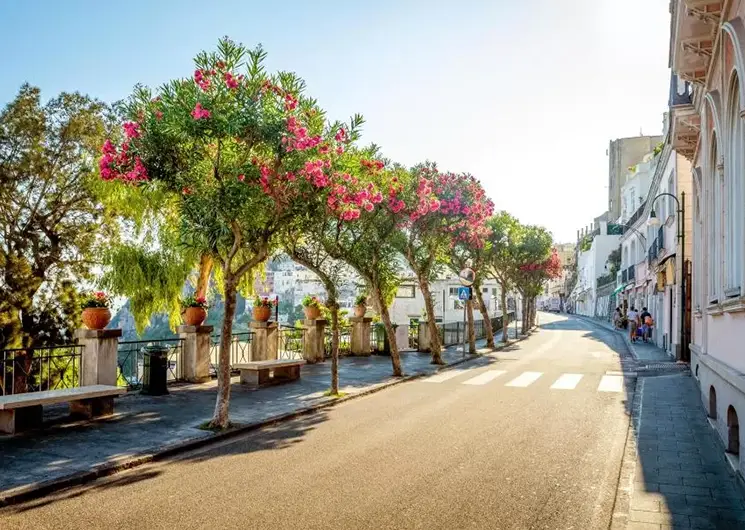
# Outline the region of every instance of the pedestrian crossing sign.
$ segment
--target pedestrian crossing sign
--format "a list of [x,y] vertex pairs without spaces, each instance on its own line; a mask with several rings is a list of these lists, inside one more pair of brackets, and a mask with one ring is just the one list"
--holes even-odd
[[463,301],[470,300],[472,296],[470,291],[472,291],[470,287],[459,287],[458,290],[458,296],[459,300]]

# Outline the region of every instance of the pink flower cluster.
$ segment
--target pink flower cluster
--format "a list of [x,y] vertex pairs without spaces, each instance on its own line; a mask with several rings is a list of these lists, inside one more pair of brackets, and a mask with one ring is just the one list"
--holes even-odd
[[211,115],[210,111],[202,107],[201,103],[197,103],[195,107],[191,113],[191,116],[196,120],[210,118]]
[[201,89],[201,90],[206,92],[211,86],[211,82],[208,77],[209,75],[213,75],[217,72],[213,71],[215,70],[209,71],[197,69],[194,73],[194,79],[196,83]]
[[326,160],[317,159],[315,160],[306,161],[306,162],[300,173],[305,179],[313,184],[317,188],[321,188],[327,186],[330,182],[329,178],[324,169],[330,166],[330,162]]
[[123,127],[125,134],[128,139],[136,138],[140,137],[139,123],[134,122],[125,122],[122,127]]
[[301,125],[295,116],[289,116],[287,122],[287,129],[291,136],[286,136],[282,137],[282,142],[289,153],[294,150],[301,151],[317,147],[320,144],[322,140],[321,136],[315,136],[309,137],[307,133],[307,128]]
[[100,175],[102,180],[121,180],[127,182],[136,182],[148,180],[147,171],[139,156],[132,157],[129,153],[129,139],[122,144],[120,153],[111,141],[107,139],[102,146],[102,156],[99,162]]
[[372,171],[380,170],[384,167],[384,163],[379,160],[369,160],[363,159],[359,162],[362,166]]
[[224,75],[224,80],[226,85],[229,89],[233,89],[237,88],[239,84],[237,79],[229,72],[225,72]]

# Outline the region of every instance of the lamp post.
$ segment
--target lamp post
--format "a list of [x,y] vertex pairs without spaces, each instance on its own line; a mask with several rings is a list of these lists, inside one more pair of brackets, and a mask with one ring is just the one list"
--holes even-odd
[[680,359],[689,363],[686,341],[686,321],[685,317],[686,305],[686,277],[685,249],[684,245],[685,241],[684,225],[685,203],[685,192],[681,192],[681,201],[673,194],[665,192],[657,195],[651,202],[652,206],[647,224],[652,227],[660,225],[660,221],[657,217],[653,207],[656,200],[662,197],[667,196],[673,198],[677,206],[676,212],[678,216],[677,233],[676,239],[680,241],[681,281],[681,298],[680,302],[681,308],[680,337]]

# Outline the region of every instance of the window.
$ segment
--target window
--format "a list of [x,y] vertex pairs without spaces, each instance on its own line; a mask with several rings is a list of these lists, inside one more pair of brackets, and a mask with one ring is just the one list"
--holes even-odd
[[[673,197],[666,197],[667,201],[666,216],[667,217],[676,213],[677,206]],[[675,175],[674,173],[669,177],[667,188],[667,192],[677,197],[677,194],[675,188]]]
[[415,286],[411,285],[400,285],[397,291],[396,298],[415,298]]
[[452,297],[458,297],[458,287],[451,287],[453,286],[449,287],[449,296]]
[[743,209],[741,205],[743,172],[745,168],[743,164],[743,128],[739,102],[739,82],[736,76],[731,87],[728,110],[729,140],[729,158],[725,168],[726,173],[725,177],[726,203],[722,205],[724,210],[725,254],[724,262],[725,278],[725,296],[739,296],[742,269],[743,237],[743,224],[740,217]]

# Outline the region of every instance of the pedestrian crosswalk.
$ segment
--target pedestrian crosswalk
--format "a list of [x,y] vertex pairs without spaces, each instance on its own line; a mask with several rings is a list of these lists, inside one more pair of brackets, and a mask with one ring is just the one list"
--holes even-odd
[[[580,388],[594,388],[597,392],[612,393],[622,392],[624,388],[624,376],[618,372],[604,374],[595,374],[565,373],[550,378],[542,372],[532,371],[516,372],[508,375],[508,370],[485,370],[473,376],[473,371],[478,369],[462,370],[445,370],[421,381],[428,383],[442,383],[451,379],[460,378],[454,383],[472,386],[480,386],[490,384],[502,384],[507,387],[525,388],[534,385],[546,384],[550,381],[549,389],[554,390],[574,390]],[[498,379],[507,382],[503,383],[494,383]]]

